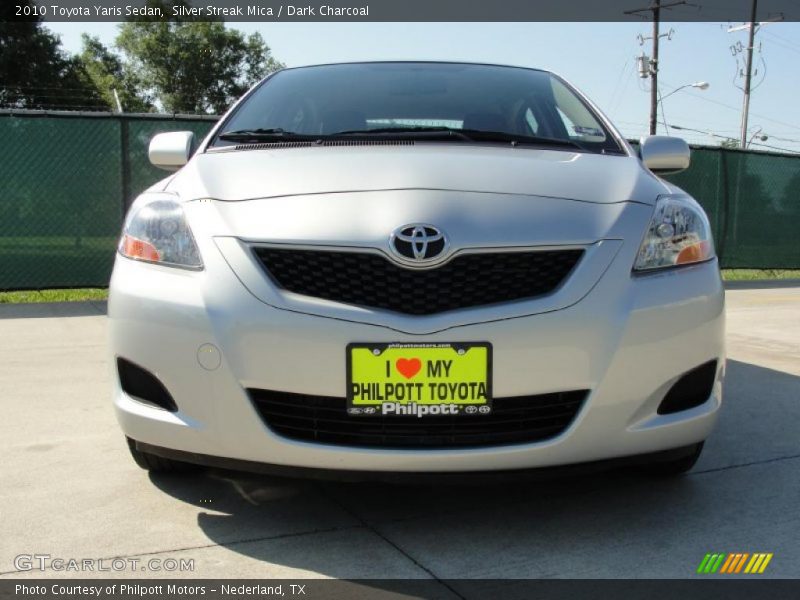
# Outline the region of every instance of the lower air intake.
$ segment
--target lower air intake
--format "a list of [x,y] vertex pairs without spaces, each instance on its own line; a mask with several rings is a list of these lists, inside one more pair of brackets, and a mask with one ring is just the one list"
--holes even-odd
[[684,374],[671,388],[657,409],[658,414],[670,414],[696,407],[706,402],[712,393],[717,371],[717,360],[706,363]]
[[479,447],[538,442],[557,436],[566,430],[576,417],[588,393],[586,390],[492,399],[492,414],[471,416],[439,416],[431,418],[366,416],[351,417],[346,413],[347,401],[343,398],[298,394],[259,389],[249,389],[248,393],[264,424],[277,434],[290,439],[324,444],[361,447],[418,449]]
[[152,374],[143,368],[125,359],[117,357],[117,369],[122,390],[130,396],[147,403],[171,412],[176,412],[178,408],[174,400],[163,384]]

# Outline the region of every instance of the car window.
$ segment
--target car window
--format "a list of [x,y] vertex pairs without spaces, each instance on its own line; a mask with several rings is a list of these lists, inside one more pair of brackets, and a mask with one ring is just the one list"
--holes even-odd
[[[358,63],[287,69],[274,75],[257,88],[231,115],[220,131],[276,129],[307,135],[331,135],[341,132],[406,127],[439,127],[496,132],[505,134],[546,137],[573,141],[590,150],[622,151],[601,121],[575,92],[551,73],[529,69],[483,65],[443,63]],[[225,140],[214,140],[213,145],[226,145]]]
[[539,124],[534,114],[530,107],[528,107],[525,112],[525,121],[528,127],[531,134],[535,135],[539,135]]
[[606,134],[598,121],[590,111],[586,105],[559,80],[553,78],[552,83],[556,109],[567,132],[571,139],[578,141],[601,143],[606,140]]

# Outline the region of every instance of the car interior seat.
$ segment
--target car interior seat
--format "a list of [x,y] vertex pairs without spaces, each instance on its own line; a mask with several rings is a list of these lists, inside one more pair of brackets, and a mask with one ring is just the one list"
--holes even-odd
[[507,127],[505,119],[499,113],[483,112],[477,112],[473,113],[469,113],[464,117],[463,126],[464,129],[470,129],[486,131],[498,131],[500,132],[507,131]]
[[362,130],[367,129],[366,119],[364,114],[358,111],[352,110],[334,110],[322,114],[321,133],[326,134],[336,133],[341,131]]

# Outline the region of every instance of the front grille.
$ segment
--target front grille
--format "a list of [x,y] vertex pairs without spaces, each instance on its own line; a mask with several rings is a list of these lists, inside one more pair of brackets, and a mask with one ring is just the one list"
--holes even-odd
[[582,249],[471,253],[458,256],[438,268],[419,270],[404,268],[375,253],[350,252],[257,247],[253,250],[275,282],[281,287],[291,292],[338,302],[382,309],[413,315],[427,315],[453,310],[537,297],[553,292],[573,269],[583,254]]
[[418,417],[348,416],[346,412],[347,402],[345,398],[297,394],[249,388],[248,393],[264,424],[277,434],[291,439],[325,444],[364,447],[419,449],[463,447],[479,447],[529,443],[547,440],[560,434],[572,423],[588,393],[586,390],[517,397],[495,398],[492,403],[493,410],[490,415]]

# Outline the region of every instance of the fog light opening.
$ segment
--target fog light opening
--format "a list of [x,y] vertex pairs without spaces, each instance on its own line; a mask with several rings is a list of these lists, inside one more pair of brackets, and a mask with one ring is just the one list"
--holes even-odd
[[657,413],[661,415],[670,414],[690,409],[701,405],[706,402],[712,393],[717,371],[717,361],[713,360],[703,364],[687,372],[676,381],[664,398],[657,409]]
[[121,388],[127,394],[143,402],[171,412],[177,412],[178,408],[174,400],[166,388],[153,374],[141,367],[123,358],[117,357],[117,367]]

